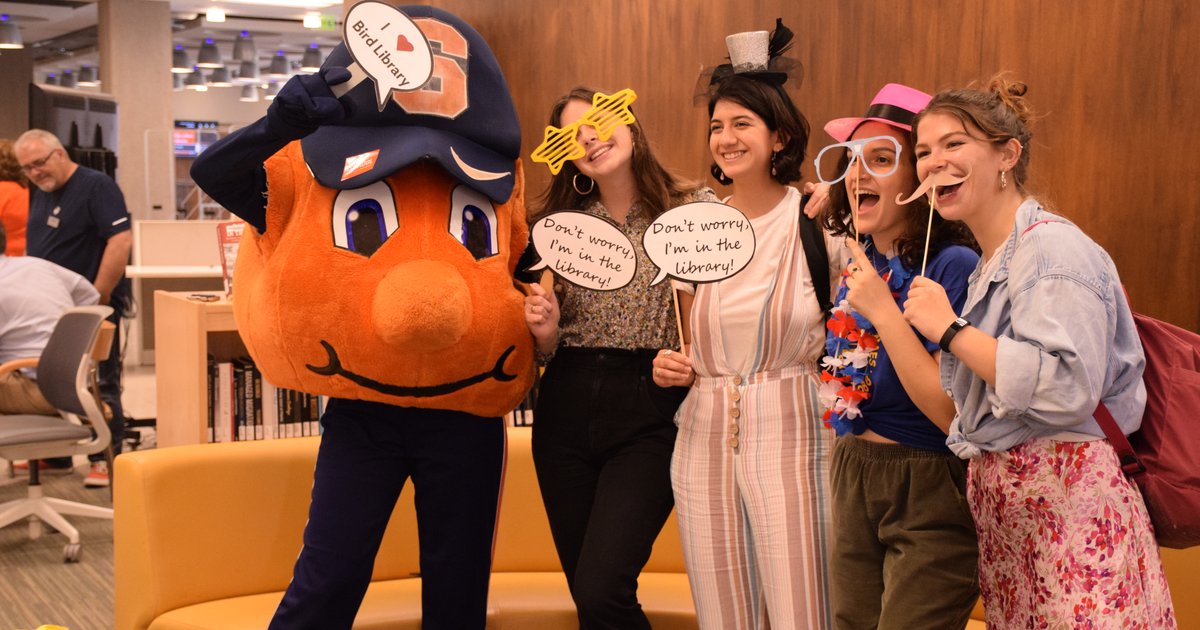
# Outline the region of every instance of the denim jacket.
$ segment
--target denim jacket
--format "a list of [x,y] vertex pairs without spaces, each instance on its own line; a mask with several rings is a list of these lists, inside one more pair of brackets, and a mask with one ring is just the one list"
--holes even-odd
[[[1115,265],[1104,250],[1073,224],[1043,209],[1032,197],[1017,209],[1014,229],[989,266],[982,259],[971,276],[963,316],[977,328],[998,339],[995,386],[989,386],[948,352],[941,355],[941,381],[956,403],[957,411],[946,444],[963,459],[978,456],[983,451],[1003,451],[1034,438],[1046,437],[1066,441],[1085,441],[1104,436],[1092,415],[1101,398],[1126,435],[1140,427],[1146,396],[1143,380],[1144,355]],[[1033,223],[1047,219],[1053,221],[1024,232]]]

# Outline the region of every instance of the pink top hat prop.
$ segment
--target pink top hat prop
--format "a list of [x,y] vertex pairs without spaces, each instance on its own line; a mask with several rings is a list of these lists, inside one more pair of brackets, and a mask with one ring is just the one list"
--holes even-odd
[[876,94],[864,116],[834,119],[824,126],[825,131],[839,142],[846,142],[861,123],[875,121],[890,125],[906,131],[911,131],[913,118],[931,101],[931,95],[901,84],[889,83]]

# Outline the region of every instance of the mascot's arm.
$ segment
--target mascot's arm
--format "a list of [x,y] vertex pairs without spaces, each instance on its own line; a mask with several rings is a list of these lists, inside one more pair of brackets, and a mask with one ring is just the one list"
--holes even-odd
[[305,137],[324,124],[336,124],[344,120],[346,112],[329,87],[347,81],[351,73],[344,68],[328,68],[315,75],[297,75],[288,81],[271,104],[266,116],[220,140],[201,154],[193,164],[190,173],[197,185],[221,205],[249,223],[261,234],[267,229],[265,219],[267,180],[263,163],[290,142]]

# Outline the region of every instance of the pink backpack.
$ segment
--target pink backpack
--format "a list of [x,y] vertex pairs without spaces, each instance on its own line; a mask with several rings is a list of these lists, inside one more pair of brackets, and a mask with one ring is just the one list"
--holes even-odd
[[[1139,487],[1155,530],[1156,540],[1161,546],[1180,549],[1200,545],[1200,335],[1182,328],[1135,312],[1133,318],[1144,350],[1146,365],[1143,377],[1147,392],[1147,401],[1140,429],[1126,438],[1102,401],[1094,412],[1097,422],[1116,451],[1123,470]],[[1021,235],[1038,225],[1054,220],[1044,220],[1030,224]]]

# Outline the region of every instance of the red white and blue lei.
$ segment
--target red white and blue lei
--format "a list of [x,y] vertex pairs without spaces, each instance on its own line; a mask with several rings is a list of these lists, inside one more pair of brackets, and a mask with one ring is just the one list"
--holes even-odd
[[[862,403],[871,397],[872,377],[880,342],[874,326],[852,308],[846,299],[847,290],[846,279],[851,272],[847,269],[842,272],[835,303],[827,322],[826,355],[822,360],[821,384],[818,390],[819,403],[826,410],[821,418],[825,425],[834,428],[837,435],[864,433],[867,426],[861,410]],[[902,266],[899,255],[885,261],[875,253],[868,241],[865,249],[896,299],[911,273]]]

